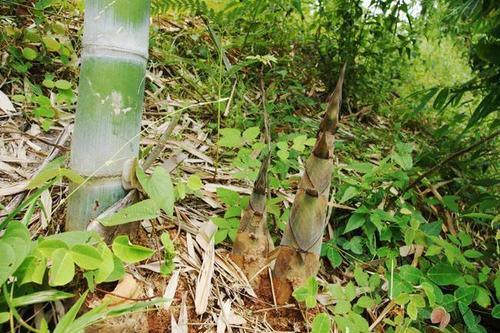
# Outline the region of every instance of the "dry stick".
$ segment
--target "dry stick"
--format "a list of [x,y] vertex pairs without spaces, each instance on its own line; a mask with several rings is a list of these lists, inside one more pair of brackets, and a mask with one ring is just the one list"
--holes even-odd
[[417,185],[422,179],[428,176],[440,168],[445,164],[454,159],[469,152],[482,144],[487,142],[491,140],[500,135],[500,130],[499,130],[478,141],[470,146],[455,152],[433,167],[418,177],[414,181],[410,183],[406,190],[410,189]]
[[165,131],[161,136],[157,145],[153,149],[144,162],[143,165],[144,170],[147,170],[159,156],[165,147],[168,139],[172,133],[180,118],[180,114],[176,113],[172,119],[169,125]]

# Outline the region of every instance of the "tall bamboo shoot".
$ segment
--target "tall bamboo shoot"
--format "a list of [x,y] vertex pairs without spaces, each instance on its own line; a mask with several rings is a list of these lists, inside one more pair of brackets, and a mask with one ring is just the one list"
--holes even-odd
[[288,302],[294,288],[304,283],[309,277],[317,274],[320,264],[319,259],[323,233],[325,225],[333,167],[333,161],[334,137],[338,124],[339,111],[342,97],[342,88],[345,68],[344,64],[335,89],[330,98],[324,118],[320,124],[316,143],[310,156],[305,164],[305,169],[294,200],[289,221],[280,245],[279,253],[275,264],[273,277],[277,302],[281,304]]

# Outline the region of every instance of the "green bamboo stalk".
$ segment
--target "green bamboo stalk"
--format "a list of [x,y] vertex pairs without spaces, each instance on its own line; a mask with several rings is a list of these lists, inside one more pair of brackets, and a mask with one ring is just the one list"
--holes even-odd
[[263,159],[249,202],[240,219],[240,226],[234,241],[231,257],[235,263],[239,266],[248,278],[253,287],[258,287],[261,281],[259,273],[265,265],[269,252],[273,246],[269,232],[267,223],[266,200],[267,180],[268,176],[267,174],[270,161],[270,154]]
[[273,278],[276,291],[276,301],[280,304],[288,302],[294,288],[304,283],[308,278],[317,274],[320,264],[319,260],[323,233],[326,223],[326,219],[333,166],[334,135],[338,125],[338,120],[342,94],[342,88],[345,69],[345,64],[342,69],[335,89],[330,98],[325,115],[320,125],[315,146],[312,153],[305,164],[305,169],[294,200],[289,221],[280,245],[279,253],[275,264]]
[[78,101],[72,144],[70,168],[89,180],[82,186],[71,185],[66,224],[66,230],[83,230],[91,220],[126,194],[121,185],[121,177],[124,161],[138,156],[140,126],[143,103],[145,70],[148,54],[149,12],[150,0],[93,0],[85,2],[84,30]]

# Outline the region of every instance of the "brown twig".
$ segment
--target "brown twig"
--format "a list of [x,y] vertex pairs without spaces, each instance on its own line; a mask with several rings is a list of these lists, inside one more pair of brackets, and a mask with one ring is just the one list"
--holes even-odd
[[418,177],[412,182],[409,185],[406,190],[410,189],[417,185],[422,179],[428,176],[437,170],[450,161],[456,158],[469,152],[479,146],[491,140],[500,135],[500,130],[499,130],[487,136],[476,142],[468,147],[461,149],[450,155],[442,161],[438,163],[433,167]]

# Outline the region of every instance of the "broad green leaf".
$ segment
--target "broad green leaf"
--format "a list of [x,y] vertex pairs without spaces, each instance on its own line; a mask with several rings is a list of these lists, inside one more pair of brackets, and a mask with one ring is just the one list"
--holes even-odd
[[343,300],[339,300],[335,305],[334,314],[336,315],[340,315],[348,313],[351,309],[351,304],[349,301]]
[[70,82],[66,80],[60,79],[55,82],[55,85],[58,89],[65,90],[71,89],[72,86]]
[[243,139],[247,142],[251,142],[253,141],[259,136],[260,132],[260,128],[258,127],[250,127],[244,131],[242,135]]
[[289,156],[289,152],[286,150],[278,150],[277,153],[277,155],[281,160],[286,161],[287,161]]
[[100,243],[97,248],[98,252],[102,259],[102,260],[96,272],[95,277],[95,282],[98,284],[104,282],[110,275],[113,271],[114,266],[113,259],[113,254],[106,244]]
[[52,265],[49,271],[49,286],[60,286],[65,285],[70,282],[73,278],[75,273],[75,269],[74,262],[71,255],[70,251],[64,248],[59,248],[53,252],[51,257],[52,261]]
[[217,195],[222,202],[229,206],[233,206],[238,204],[239,200],[239,195],[237,192],[222,187],[218,187],[216,191]]
[[154,252],[153,250],[139,245],[133,245],[130,241],[127,235],[122,235],[115,238],[113,242],[112,247],[114,253],[118,258],[124,262],[129,263],[134,263],[139,262],[148,258],[152,256]]
[[477,286],[475,286],[476,290],[475,297],[475,302],[484,308],[488,308],[491,304],[490,295],[489,291],[484,288]]
[[159,208],[156,202],[152,199],[146,199],[123,209],[119,211],[111,216],[102,218],[99,222],[105,226],[114,226],[136,221],[140,221],[146,219],[156,218],[160,215]]
[[332,247],[328,247],[326,251],[326,255],[330,262],[333,268],[335,268],[339,267],[342,263],[343,259],[338,250]]
[[498,319],[500,319],[500,304],[496,304],[498,305],[495,305],[491,312],[492,317]]
[[399,268],[399,273],[401,278],[405,280],[414,285],[418,284],[423,276],[422,272],[418,269],[417,268],[410,265],[404,265]]
[[356,281],[357,284],[362,287],[367,287],[368,285],[368,280],[369,278],[368,273],[365,272],[361,267],[357,265],[354,270],[354,277]]
[[223,147],[233,148],[241,146],[243,142],[241,135],[241,133],[238,129],[232,128],[225,128],[220,130],[221,137],[219,141],[219,145]]
[[31,61],[37,58],[38,52],[32,48],[26,47],[24,49],[23,47],[22,53],[25,59],[26,57],[26,59]]
[[320,313],[315,316],[315,317],[312,324],[312,333],[330,333],[331,329],[331,321],[329,316],[325,313]]
[[42,284],[45,273],[47,266],[47,258],[40,256],[41,257],[35,256],[28,256],[21,265],[15,273],[18,277],[21,285],[27,283],[32,283]]
[[109,275],[105,280],[104,282],[111,282],[119,280],[121,280],[125,274],[125,271],[123,263],[116,255],[113,255],[113,258],[112,271]]
[[343,233],[344,234],[359,228],[366,222],[366,214],[365,214],[356,213],[352,214],[348,221]]
[[93,247],[89,245],[83,244],[77,244],[71,248],[71,253],[74,261],[78,266],[87,270],[93,270],[99,268],[99,267],[103,260],[99,252]]
[[481,258],[483,255],[482,253],[476,250],[471,249],[464,251],[464,253],[463,253],[465,257],[473,259]]
[[352,186],[349,186],[345,191],[339,203],[343,203],[358,195],[359,192],[357,188]]
[[375,301],[371,298],[368,296],[364,295],[360,297],[357,302],[356,305],[363,308],[370,308],[374,306],[375,305]]
[[462,286],[464,287],[460,287],[454,291],[454,295],[456,299],[457,302],[461,302],[467,305],[470,305],[474,300],[477,292],[475,287],[473,286]]
[[8,225],[3,235],[0,239],[0,285],[4,283],[21,265],[27,256],[31,249],[31,243],[29,231],[24,224],[16,221],[12,221]]
[[203,184],[199,176],[195,175],[190,175],[192,176],[189,176],[187,181],[187,185],[192,191],[196,191],[200,190]]
[[214,236],[214,240],[215,244],[219,244],[225,240],[228,234],[228,229],[220,229],[222,230],[217,230],[217,231]]
[[48,258],[52,256],[53,252],[59,249],[68,249],[67,245],[64,241],[56,239],[43,239],[38,245],[36,249],[46,257]]
[[50,51],[54,52],[59,50],[60,49],[60,45],[58,41],[54,38],[50,36],[45,36],[41,38],[48,51]]
[[457,281],[461,277],[461,273],[452,266],[446,263],[438,263],[430,268],[427,273],[428,278],[435,283],[439,285],[448,285],[452,284]]
[[315,277],[310,277],[305,283],[304,285],[299,287],[295,289],[292,295],[297,301],[301,302],[305,302],[306,308],[314,308],[316,305],[316,297],[318,290],[318,283]]
[[144,171],[140,168],[136,168],[136,174],[141,185],[150,198],[156,202],[157,206],[163,210],[168,216],[173,216],[173,214],[175,199],[174,189],[172,183],[169,173],[163,167],[157,167],[153,170],[153,174],[149,177],[145,176]]

